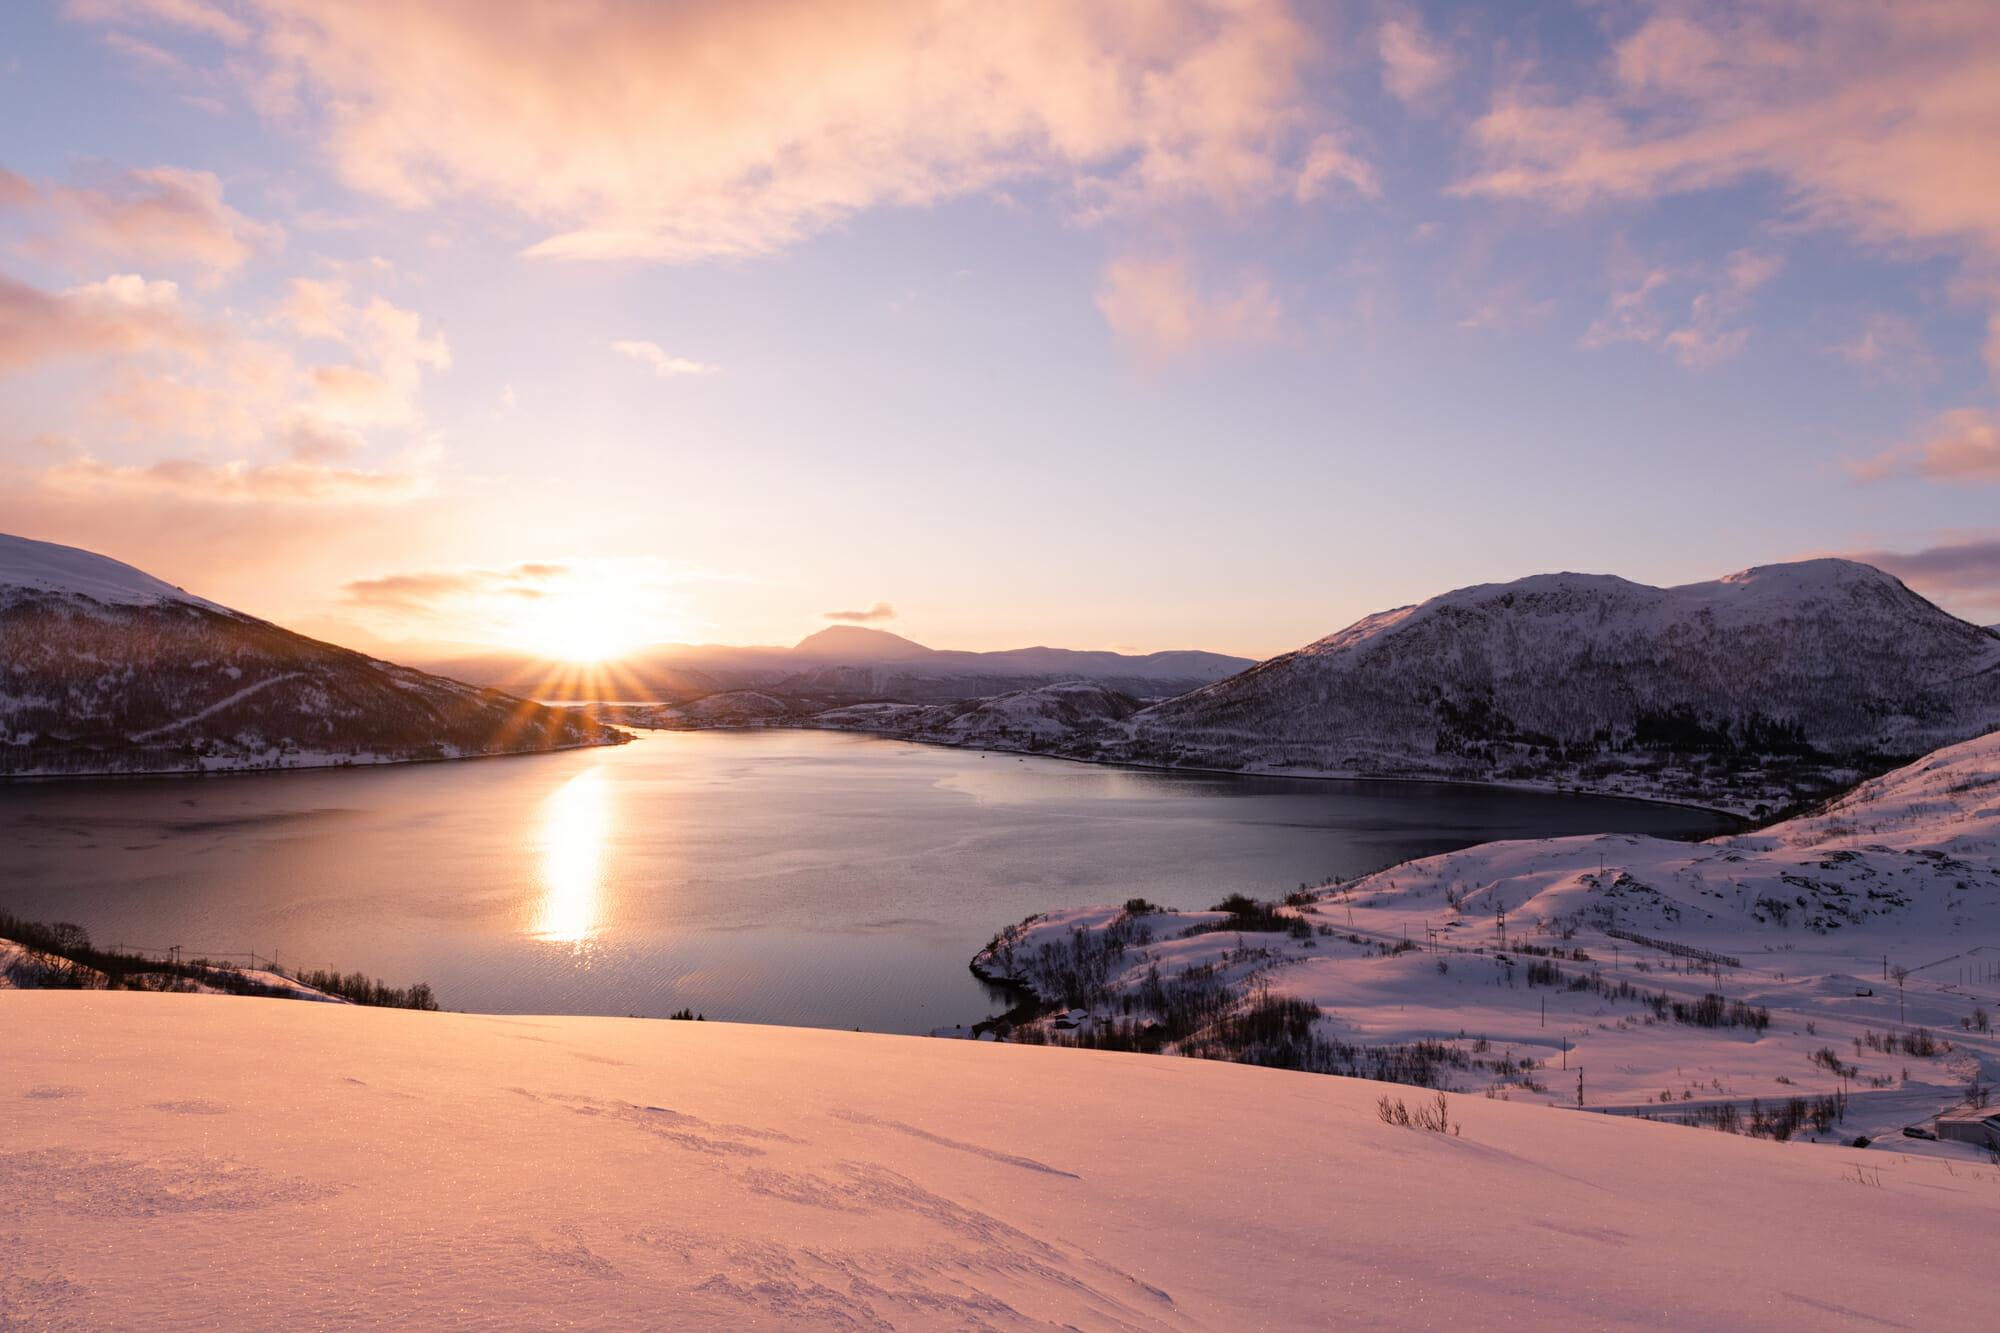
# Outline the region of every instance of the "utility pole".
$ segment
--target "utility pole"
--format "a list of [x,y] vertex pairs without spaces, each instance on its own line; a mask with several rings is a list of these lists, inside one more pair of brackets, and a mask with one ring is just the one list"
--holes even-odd
[[1541,1026],[1546,1028],[1546,996],[1541,997]]
[[1584,1071],[1583,1067],[1579,1067],[1578,1075],[1577,1096],[1577,1104],[1579,1108],[1583,1107],[1585,1103],[1584,1096]]

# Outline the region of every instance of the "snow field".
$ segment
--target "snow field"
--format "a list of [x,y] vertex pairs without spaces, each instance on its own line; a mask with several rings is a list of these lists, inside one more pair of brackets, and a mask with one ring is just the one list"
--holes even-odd
[[27,1327],[912,1328],[1256,1329],[1358,1324],[1379,1327],[1977,1328],[2000,1290],[1978,1247],[2000,1219],[2000,1171],[1956,1162],[1779,1144],[1476,1098],[1451,1099],[1459,1138],[1383,1124],[1375,1099],[1410,1089],[1211,1062],[713,1023],[425,1014],[220,997],[12,991],[0,999],[0,1198],[0,1320]]

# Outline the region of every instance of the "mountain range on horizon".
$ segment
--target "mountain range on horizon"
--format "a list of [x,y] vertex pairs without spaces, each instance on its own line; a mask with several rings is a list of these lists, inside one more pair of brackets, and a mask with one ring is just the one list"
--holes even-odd
[[1062,681],[1087,680],[1144,698],[1166,698],[1223,679],[1256,664],[1253,659],[1195,650],[1170,650],[1141,655],[1043,646],[984,652],[932,648],[886,630],[837,624],[813,633],[790,647],[671,644],[652,645],[600,666],[586,668],[544,657],[501,651],[418,657],[424,666],[454,677],[548,701],[684,703],[731,691],[754,690],[794,700],[805,710],[865,701],[940,702],[977,698]]
[[2000,633],[1951,616],[1875,567],[1835,558],[1756,567],[1718,580],[1660,589],[1608,575],[1557,573],[1454,590],[1421,603],[1370,615],[1341,631],[1228,678],[1149,705],[1113,692],[1070,685],[927,709],[879,705],[823,711],[805,724],[881,731],[915,739],[1146,765],[1308,776],[1422,778],[1517,783],[1686,801],[1759,817],[1835,791],[1929,750],[2000,728]]
[[[1679,800],[1759,817],[1832,792],[1922,752],[2000,728],[2000,632],[1952,617],[1877,568],[1836,558],[1763,566],[1713,581],[1660,589],[1608,575],[1560,573],[1465,588],[1382,613],[1265,663],[1194,651],[1131,655],[1038,647],[987,653],[937,650],[881,629],[833,625],[789,647],[672,646],[593,675],[547,680],[551,663],[504,655],[453,664],[471,685],[314,641],[199,598],[102,555],[14,537],[0,537],[0,625],[6,629],[8,683],[0,697],[0,772],[178,771],[466,756],[616,742],[616,724],[683,729],[772,725],[867,731],[915,740],[1132,764],[1307,776],[1422,778],[1512,783]],[[535,694],[602,706],[558,709],[518,697]],[[643,702],[603,702],[605,679]]]

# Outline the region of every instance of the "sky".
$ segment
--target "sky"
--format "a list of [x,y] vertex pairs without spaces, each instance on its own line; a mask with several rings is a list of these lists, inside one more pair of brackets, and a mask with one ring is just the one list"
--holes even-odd
[[1445,589],[1567,568],[1671,585],[1818,554],[1870,559],[1967,619],[2000,619],[2000,11],[1964,0],[1596,0],[1498,5],[1259,0],[1058,3],[217,0],[78,0],[0,6],[0,531],[99,550],[209,598],[359,648],[457,642],[588,657],[647,642],[789,643],[832,623],[871,624],[937,647],[1200,648],[1263,658]]

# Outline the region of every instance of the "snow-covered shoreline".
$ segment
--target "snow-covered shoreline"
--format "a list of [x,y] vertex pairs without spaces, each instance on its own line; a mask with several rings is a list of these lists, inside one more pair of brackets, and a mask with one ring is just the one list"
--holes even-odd
[[1816,1137],[1879,1137],[2000,1082],[2000,735],[1965,742],[1859,787],[1818,814],[1696,845],[1621,835],[1490,843],[1297,894],[1280,904],[1166,915],[1144,903],[1052,910],[1000,935],[974,967],[1025,986],[1054,1008],[1013,1034],[1017,1039],[1269,1060],[1340,1072],[1370,1072],[1504,1097],[1698,1119],[1725,1102],[1743,1109],[1837,1096],[1840,1111]]
[[276,761],[258,761],[229,757],[202,757],[199,767],[73,771],[20,770],[0,773],[0,784],[120,779],[232,777],[320,771],[339,768],[456,763],[481,760],[520,759],[569,751],[623,745],[631,739],[630,736],[552,745],[542,749],[459,754],[407,756],[302,752],[281,755]]

